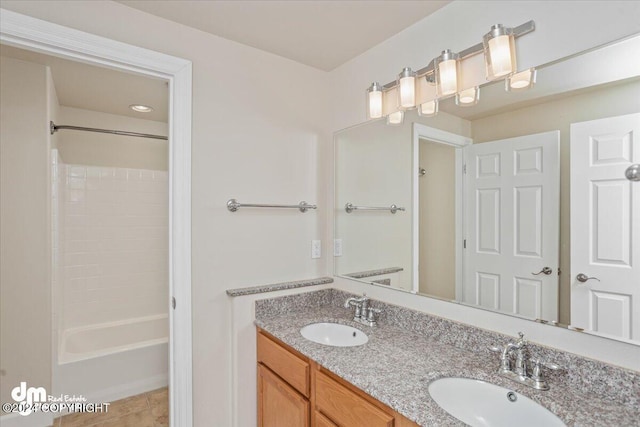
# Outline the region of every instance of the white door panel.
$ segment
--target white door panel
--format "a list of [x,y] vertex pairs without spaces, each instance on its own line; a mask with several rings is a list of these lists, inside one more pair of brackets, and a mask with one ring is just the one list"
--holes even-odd
[[[640,250],[640,183],[627,180],[623,173],[631,164],[640,162],[640,113],[572,124],[571,129],[571,258],[572,287],[571,292],[571,326],[582,328],[593,333],[629,340],[640,340]],[[576,280],[576,276],[581,273],[596,278],[582,283]]]
[[476,236],[477,248],[477,252],[481,253],[496,254],[500,254],[501,232],[501,220],[500,216],[501,210],[501,188],[489,188],[487,189],[479,189],[476,194],[477,212]]
[[[558,280],[557,275],[559,236],[559,132],[555,131],[492,142],[472,145],[465,148],[467,171],[465,183],[466,187],[466,229],[467,247],[465,251],[465,275],[462,301],[488,308],[517,314],[529,318],[551,320],[558,320]],[[550,275],[533,275],[546,267],[554,270]]]
[[514,294],[514,304],[519,315],[531,318],[537,318],[539,308],[543,302],[541,300],[543,292],[543,284],[542,279],[534,279],[515,277],[514,280],[515,285]]
[[535,186],[533,187],[526,187],[514,188],[515,194],[515,206],[514,208],[515,230],[514,238],[515,242],[515,253],[520,256],[531,256],[539,258],[542,257],[542,196],[543,190],[542,186]]
[[477,304],[482,307],[493,310],[498,310],[500,306],[500,276],[495,274],[491,274],[478,272],[476,275],[476,286]]

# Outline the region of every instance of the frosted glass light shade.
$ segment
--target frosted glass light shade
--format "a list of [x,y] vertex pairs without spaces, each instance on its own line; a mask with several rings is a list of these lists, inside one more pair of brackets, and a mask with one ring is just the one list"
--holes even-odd
[[367,89],[367,117],[370,119],[375,119],[383,117],[383,97],[382,88],[379,83],[375,82]]
[[424,103],[420,105],[418,109],[418,113],[420,116],[427,117],[435,116],[438,112],[438,101],[436,98],[435,100],[429,101]]
[[404,111],[398,111],[393,113],[392,113],[387,116],[387,124],[390,125],[399,125],[403,123],[404,117]]
[[479,87],[474,87],[469,89],[466,89],[456,94],[455,103],[459,106],[472,106],[477,104],[479,100],[479,93],[480,95]]
[[488,80],[495,80],[509,75],[515,72],[516,68],[515,39],[512,29],[498,24],[491,27],[490,32],[484,35],[483,40],[486,68],[486,75]]
[[514,74],[509,78],[505,80],[505,91],[513,91],[526,90],[531,88],[535,85],[536,77],[537,73],[535,68],[531,68]]
[[459,72],[459,58],[458,54],[454,53],[447,49],[438,57],[434,61],[437,91],[438,97],[443,97],[455,94],[458,90],[460,73]]
[[416,75],[411,69],[406,66],[398,76],[397,83],[399,88],[398,93],[398,104],[400,108],[405,109],[415,108],[416,104],[416,94],[415,85]]

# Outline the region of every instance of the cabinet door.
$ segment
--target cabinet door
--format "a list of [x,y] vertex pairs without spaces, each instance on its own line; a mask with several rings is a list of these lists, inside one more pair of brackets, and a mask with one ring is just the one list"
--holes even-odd
[[314,412],[315,416],[315,427],[339,427],[334,423],[326,417],[321,413],[317,411]]
[[291,387],[274,374],[267,368],[258,363],[258,427],[309,427],[310,413],[310,405],[308,401]]

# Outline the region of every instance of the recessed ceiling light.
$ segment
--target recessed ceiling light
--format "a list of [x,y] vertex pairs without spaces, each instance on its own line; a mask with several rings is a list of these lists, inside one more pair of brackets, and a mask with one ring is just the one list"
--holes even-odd
[[138,112],[146,113],[151,112],[155,110],[151,107],[146,105],[137,104],[133,104],[129,106],[129,108],[137,112]]

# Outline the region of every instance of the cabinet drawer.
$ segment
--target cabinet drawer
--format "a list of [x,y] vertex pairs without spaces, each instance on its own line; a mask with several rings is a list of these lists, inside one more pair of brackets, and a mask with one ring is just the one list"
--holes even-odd
[[320,371],[316,373],[315,393],[316,399],[316,407],[337,424],[352,427],[394,427],[394,417],[373,405],[335,381]]
[[309,369],[309,363],[287,350],[277,343],[263,334],[258,332],[257,337],[257,361],[268,367],[288,383],[299,392],[308,398],[310,390]]

